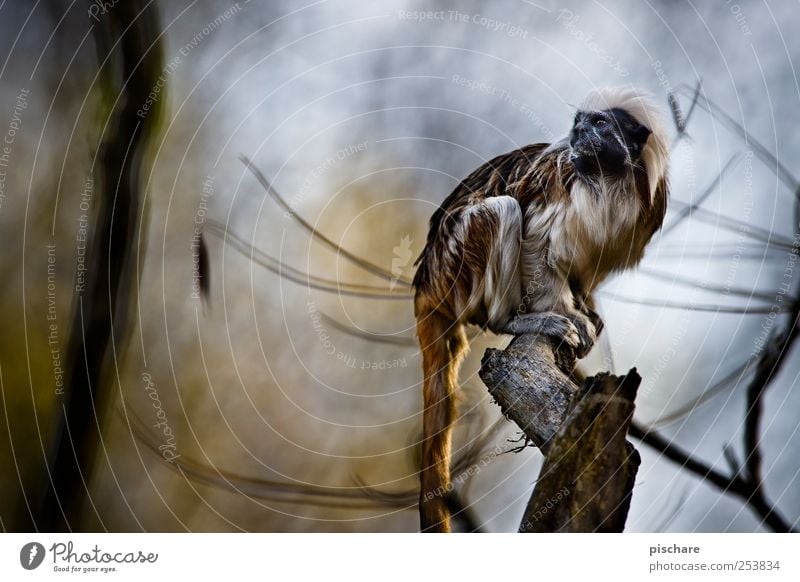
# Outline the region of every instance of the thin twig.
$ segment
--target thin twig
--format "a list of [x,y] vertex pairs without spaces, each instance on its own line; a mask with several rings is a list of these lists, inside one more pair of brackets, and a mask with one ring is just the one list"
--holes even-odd
[[700,304],[671,301],[664,299],[649,299],[624,295],[607,291],[599,291],[598,295],[620,302],[634,304],[664,308],[691,311],[732,314],[757,314],[784,313],[788,312],[794,303],[776,308],[770,305],[738,306],[723,306],[712,304]]
[[749,299],[757,299],[770,302],[774,299],[774,294],[743,288],[732,287],[712,284],[694,278],[682,276],[678,274],[663,272],[658,270],[642,267],[638,269],[637,273],[657,279],[695,288],[706,292],[717,293],[721,295],[728,295],[742,297]]
[[635,422],[630,427],[629,434],[644,443],[661,453],[684,469],[711,483],[724,492],[729,492],[741,498],[763,521],[773,531],[783,533],[798,533],[791,525],[778,514],[776,509],[764,498],[763,494],[758,494],[750,483],[738,475],[730,476],[726,475],[697,459],[661,435],[655,432],[649,432]]
[[661,229],[661,235],[662,238],[675,228],[695,211],[714,191],[720,184],[723,177],[741,156],[741,154],[736,154],[729,159],[708,187],[691,203],[677,211],[673,219]]
[[406,289],[395,291],[382,287],[354,283],[329,279],[310,274],[290,266],[260,250],[253,246],[218,222],[210,220],[206,224],[207,231],[219,237],[232,248],[248,259],[287,280],[301,285],[305,285],[309,288],[326,292],[369,299],[409,300],[412,294]]
[[240,155],[240,159],[255,177],[262,187],[273,199],[280,206],[303,228],[310,234],[313,239],[318,241],[360,268],[378,277],[407,288],[412,288],[411,282],[404,278],[398,277],[385,269],[346,250],[339,244],[322,234],[312,225],[298,214],[294,210],[277,191],[258,168],[245,155]]

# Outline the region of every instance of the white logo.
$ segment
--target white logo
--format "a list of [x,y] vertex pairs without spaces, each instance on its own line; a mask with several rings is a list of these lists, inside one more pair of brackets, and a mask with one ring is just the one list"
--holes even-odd
[[394,289],[397,283],[402,276],[405,268],[411,261],[413,254],[411,247],[413,242],[407,234],[400,240],[400,244],[393,248],[394,259],[392,259],[391,270],[393,277],[390,282],[390,290]]

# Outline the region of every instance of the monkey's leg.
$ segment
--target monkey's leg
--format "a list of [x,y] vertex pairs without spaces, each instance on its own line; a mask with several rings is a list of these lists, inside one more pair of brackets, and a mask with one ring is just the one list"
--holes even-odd
[[449,510],[445,499],[452,489],[450,477],[451,435],[456,415],[455,404],[459,362],[467,348],[462,322],[473,321],[483,324],[487,317],[506,320],[521,301],[518,261],[520,248],[522,217],[517,200],[507,196],[498,196],[476,202],[454,218],[458,222],[448,225],[448,236],[440,239],[425,259],[436,265],[435,279],[418,286],[415,301],[417,331],[423,358],[423,431],[420,503],[421,530],[425,532],[449,532]]
[[[458,308],[458,317],[465,319],[480,306],[486,315],[486,325],[492,332],[506,334],[539,333],[567,343],[580,358],[589,352],[596,338],[594,324],[575,307],[576,302],[571,290],[546,264],[546,251],[523,240],[523,224],[521,210],[516,199],[508,196],[489,197],[462,214],[458,240],[463,263],[470,283],[474,281],[467,306]],[[523,289],[526,280],[528,287]]]

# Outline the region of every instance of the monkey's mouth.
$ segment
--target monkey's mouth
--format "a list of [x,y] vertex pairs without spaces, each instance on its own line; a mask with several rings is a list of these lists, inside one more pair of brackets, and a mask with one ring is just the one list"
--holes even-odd
[[578,148],[573,150],[570,156],[570,160],[577,172],[582,175],[587,176],[595,176],[599,174],[612,175],[616,175],[625,171],[625,160],[624,156],[620,157],[604,149]]
[[592,175],[597,173],[600,169],[600,160],[598,154],[595,150],[588,149],[584,149],[579,151],[573,151],[570,156],[570,160],[578,173],[585,175]]

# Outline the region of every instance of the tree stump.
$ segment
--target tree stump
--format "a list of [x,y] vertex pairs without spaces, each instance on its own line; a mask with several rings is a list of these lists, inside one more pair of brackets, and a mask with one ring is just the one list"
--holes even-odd
[[544,453],[545,461],[519,528],[520,532],[623,532],[630,504],[631,494],[640,460],[638,452],[626,438],[634,410],[634,401],[641,379],[634,368],[624,377],[603,373],[587,378],[579,386],[574,379],[575,358],[569,350],[556,347],[549,338],[532,334],[515,337],[506,350],[488,349],[483,358],[480,376],[504,414],[518,425],[528,439]]

